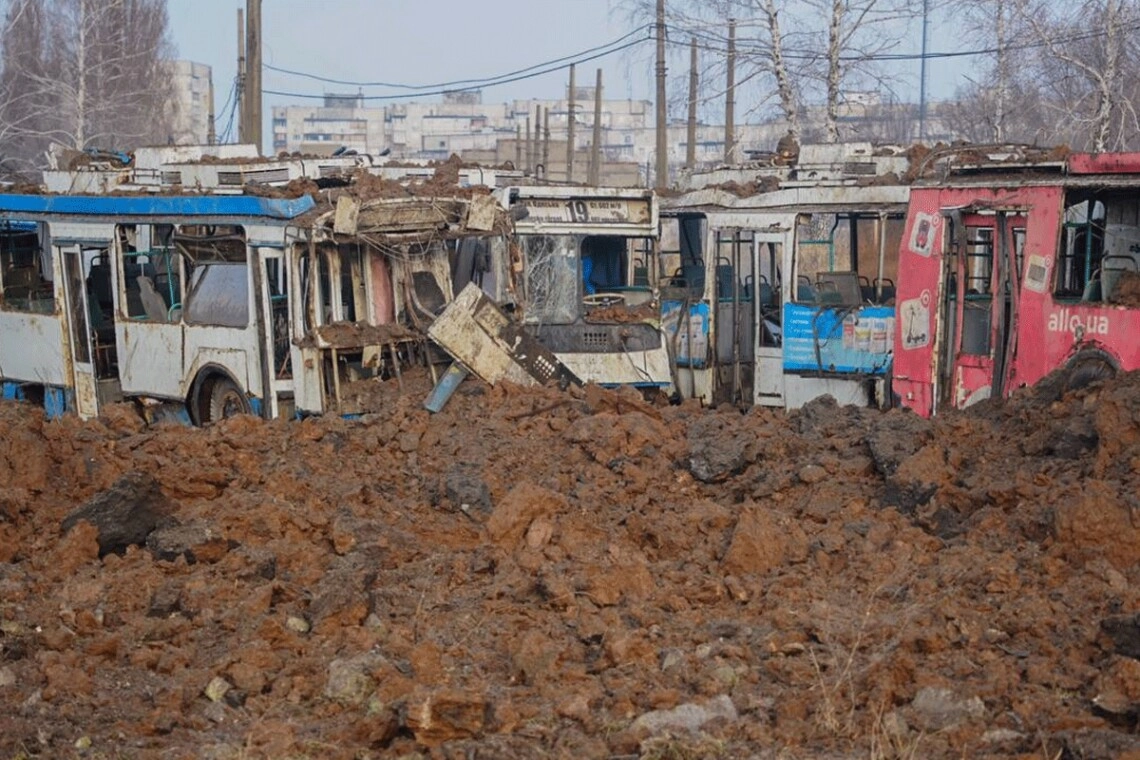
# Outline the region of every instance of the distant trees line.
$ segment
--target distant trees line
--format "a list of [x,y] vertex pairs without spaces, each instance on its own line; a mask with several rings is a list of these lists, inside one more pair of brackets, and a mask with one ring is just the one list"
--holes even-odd
[[52,143],[71,149],[132,149],[140,144],[166,143],[174,113],[170,61],[173,51],[169,38],[166,0],[5,0],[3,7],[3,28],[0,55],[0,170],[8,177],[32,177],[45,164],[45,153]]
[[[1046,145],[1064,144],[1093,151],[1140,149],[1140,126],[1135,105],[1140,96],[1140,0],[928,0],[927,9],[953,25],[949,38],[931,37],[931,51],[947,51],[962,45],[977,50],[972,74],[951,101],[937,104],[938,122],[960,138],[980,143],[1016,142]],[[918,71],[919,59],[911,42],[901,54],[902,41],[917,39],[923,8],[922,0],[666,0],[668,35],[674,51],[695,41],[700,52],[703,103],[711,105],[724,100],[728,49],[728,19],[734,19],[738,117],[753,121],[757,112],[784,121],[792,132],[808,139],[831,141],[840,139],[844,92],[874,90],[885,104],[897,104],[868,117],[869,138],[897,140],[918,137],[912,131],[918,110],[897,106],[901,66]],[[688,108],[687,68],[676,54],[671,65],[674,85],[673,112],[679,116]],[[616,0],[632,19],[649,24],[654,19],[656,0]],[[816,128],[801,123],[806,105],[822,106],[823,120],[817,134],[802,134]],[[932,71],[942,59],[927,56]]]

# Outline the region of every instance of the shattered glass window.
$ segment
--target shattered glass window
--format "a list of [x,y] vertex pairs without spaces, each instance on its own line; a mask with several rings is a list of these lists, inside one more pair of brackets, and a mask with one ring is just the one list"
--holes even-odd
[[231,327],[246,327],[249,323],[249,270],[246,264],[212,263],[194,267],[184,309],[185,322],[191,324]]
[[526,293],[526,305],[525,318],[528,323],[551,324],[572,324],[579,315],[582,282],[579,272],[578,242],[576,236],[523,236],[522,245],[525,265],[524,278]]

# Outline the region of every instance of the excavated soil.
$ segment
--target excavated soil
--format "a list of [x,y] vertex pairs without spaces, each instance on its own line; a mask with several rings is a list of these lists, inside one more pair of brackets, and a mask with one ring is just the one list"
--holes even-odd
[[383,414],[270,423],[244,416],[204,429],[144,426],[131,406],[113,407],[98,421],[47,420],[33,407],[4,401],[0,411],[0,758],[1028,758],[1140,758],[1140,377],[1133,375],[1062,394],[1064,382],[930,422],[900,411],[881,413],[816,402],[796,413],[654,406],[615,392],[489,388],[469,379],[438,416],[423,411],[422,398],[383,382]]

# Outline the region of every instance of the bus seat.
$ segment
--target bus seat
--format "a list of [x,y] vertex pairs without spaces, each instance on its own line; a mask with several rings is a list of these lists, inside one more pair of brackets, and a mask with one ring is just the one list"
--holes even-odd
[[1116,288],[1122,273],[1126,271],[1137,271],[1136,261],[1129,255],[1107,255],[1102,259],[1101,274],[1101,296],[1103,301],[1111,301],[1114,297]]
[[144,275],[137,278],[139,289],[139,297],[147,319],[158,322],[168,322],[168,309],[162,297],[157,291],[152,280]]
[[896,288],[893,280],[886,278],[876,278],[873,282],[873,288],[881,285],[881,297],[883,304],[895,298],[896,294]]
[[797,279],[796,300],[802,302],[815,302],[817,299],[817,293],[811,282],[810,278],[805,275],[800,275]]
[[1099,269],[1091,275],[1083,290],[1081,298],[1081,302],[1100,302],[1102,299],[1102,288]]
[[735,281],[735,273],[734,268],[727,258],[719,258],[717,264],[715,273],[717,286],[717,299],[729,299],[733,298],[733,294]]

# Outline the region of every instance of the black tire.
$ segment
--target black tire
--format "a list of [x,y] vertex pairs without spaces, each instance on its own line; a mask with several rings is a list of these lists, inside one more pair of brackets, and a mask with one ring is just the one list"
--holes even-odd
[[1070,370],[1066,384],[1066,390],[1071,391],[1081,389],[1097,381],[1107,380],[1115,377],[1117,370],[1115,366],[1109,359],[1098,356],[1092,356],[1077,361]]
[[211,382],[207,384],[208,394],[204,394],[203,417],[202,424],[217,422],[239,414],[250,414],[249,400],[233,380],[225,377],[217,377]]

